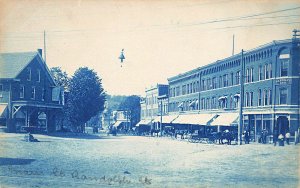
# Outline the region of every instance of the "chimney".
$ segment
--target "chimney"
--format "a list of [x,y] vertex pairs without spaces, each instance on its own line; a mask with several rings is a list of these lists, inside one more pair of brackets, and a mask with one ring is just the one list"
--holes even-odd
[[38,49],[38,52],[42,58],[42,49]]

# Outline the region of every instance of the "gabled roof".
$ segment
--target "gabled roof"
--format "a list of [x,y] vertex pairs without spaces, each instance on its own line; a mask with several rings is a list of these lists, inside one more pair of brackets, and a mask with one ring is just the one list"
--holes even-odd
[[32,61],[37,54],[39,52],[19,52],[15,53],[0,53],[0,78],[16,78],[21,71]]
[[[37,57],[38,62],[42,65],[45,63],[42,58],[39,54],[38,52],[16,52],[12,53],[0,53],[0,79],[2,78],[7,79],[11,79],[15,78],[20,74],[22,70],[26,68],[28,64],[30,64],[35,57]],[[41,66],[44,68],[47,73],[46,75],[53,84],[56,85],[56,84],[47,66]]]

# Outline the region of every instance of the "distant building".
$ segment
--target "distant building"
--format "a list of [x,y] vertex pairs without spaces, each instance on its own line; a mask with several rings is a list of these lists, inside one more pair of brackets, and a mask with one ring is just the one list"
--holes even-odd
[[128,129],[126,130],[130,129],[131,124],[130,119],[130,113],[129,111],[121,110],[116,110],[118,111],[113,111],[114,122],[113,126],[119,129]]
[[161,105],[160,107],[161,103],[159,101],[159,97],[162,96],[166,96],[165,100],[163,100],[162,106],[163,111],[163,115],[166,115],[168,112],[168,85],[160,84],[156,85],[146,89],[145,92],[145,97],[141,99],[140,105],[141,103],[141,121],[136,125],[151,125],[153,129],[154,128],[157,128],[157,124],[156,125],[155,122],[157,123],[158,118],[159,116],[160,118]]
[[56,118],[63,106],[64,102],[64,93],[62,88],[57,86],[49,71],[49,70],[42,58],[42,51],[40,50],[36,52],[0,53],[0,124],[6,127],[9,132],[18,132],[23,130],[32,131],[55,131],[56,127]]

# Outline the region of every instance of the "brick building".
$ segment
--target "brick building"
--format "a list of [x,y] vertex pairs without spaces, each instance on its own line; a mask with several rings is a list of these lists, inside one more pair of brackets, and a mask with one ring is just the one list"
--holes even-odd
[[169,114],[177,114],[180,116],[173,122],[183,125],[193,124],[211,126],[224,126],[241,125],[241,131],[246,129],[250,130],[252,139],[256,139],[263,129],[266,129],[270,135],[276,129],[283,134],[288,131],[294,133],[299,127],[299,84],[300,44],[299,39],[295,38],[287,40],[277,40],[251,50],[245,51],[235,55],[175,76],[168,79],[169,83]]

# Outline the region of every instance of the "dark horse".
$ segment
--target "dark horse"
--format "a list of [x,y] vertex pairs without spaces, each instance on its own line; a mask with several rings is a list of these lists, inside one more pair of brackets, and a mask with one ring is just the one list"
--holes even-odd
[[234,135],[231,132],[227,131],[223,131],[225,132],[220,132],[214,133],[215,142],[218,142],[220,144],[224,144],[224,140],[226,140],[228,145],[231,145],[231,143],[234,139]]

